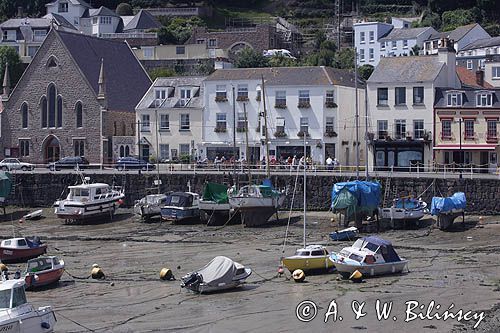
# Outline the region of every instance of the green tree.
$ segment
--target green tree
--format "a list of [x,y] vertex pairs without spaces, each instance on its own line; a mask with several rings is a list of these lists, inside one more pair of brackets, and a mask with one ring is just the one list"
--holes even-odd
[[158,42],[165,45],[170,44],[177,44],[178,42],[176,37],[173,32],[169,28],[164,26],[159,29],[157,33],[158,33]]
[[121,3],[117,6],[116,11],[116,13],[121,16],[129,16],[133,15],[133,10],[131,5],[127,3]]
[[470,10],[462,9],[458,9],[450,11],[447,11],[442,14],[442,31],[448,31],[453,30],[460,26],[466,25],[471,23],[480,22],[481,18],[480,12],[476,7]]
[[174,76],[177,74],[176,73],[173,69],[167,68],[157,68],[150,70],[148,74],[153,82],[156,78],[161,77],[169,77]]
[[342,48],[336,55],[336,67],[342,69],[353,69],[354,67],[354,63],[355,53],[353,48]]
[[239,68],[250,68],[267,67],[269,66],[269,62],[268,58],[264,57],[261,53],[251,48],[248,47],[243,49],[236,54],[237,58],[236,61],[235,66]]
[[295,59],[290,58],[282,56],[283,55],[277,55],[270,57],[268,61],[270,67],[290,67],[297,66],[299,62]]
[[411,49],[410,51],[410,55],[414,56],[418,56],[421,49],[419,45],[415,44]]
[[374,70],[374,66],[367,64],[363,65],[358,68],[359,77],[366,81],[370,77]]
[[21,62],[20,58],[17,52],[13,47],[7,46],[0,46],[0,73],[2,80],[5,74],[5,66],[8,61],[9,68],[9,72],[11,87],[15,86],[19,80],[24,70],[24,66]]

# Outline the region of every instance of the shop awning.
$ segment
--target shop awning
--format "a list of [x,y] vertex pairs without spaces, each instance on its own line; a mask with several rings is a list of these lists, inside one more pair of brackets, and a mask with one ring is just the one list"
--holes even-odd
[[465,145],[463,144],[460,148],[460,145],[456,144],[452,144],[448,145],[441,145],[433,147],[434,150],[495,150],[497,146],[498,145],[490,144],[470,145]]

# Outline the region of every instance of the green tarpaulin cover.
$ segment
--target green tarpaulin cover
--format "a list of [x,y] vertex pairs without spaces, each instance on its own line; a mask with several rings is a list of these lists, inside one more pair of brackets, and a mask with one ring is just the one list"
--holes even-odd
[[12,182],[11,181],[10,174],[7,172],[0,171],[0,197],[4,198],[8,197],[11,191]]
[[225,185],[216,183],[207,182],[205,185],[202,197],[203,197],[203,200],[209,201],[213,201],[217,203],[228,203],[227,187]]

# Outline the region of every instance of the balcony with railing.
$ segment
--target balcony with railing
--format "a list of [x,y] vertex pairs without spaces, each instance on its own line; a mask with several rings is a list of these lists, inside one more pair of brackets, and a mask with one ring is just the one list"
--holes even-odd
[[157,39],[158,35],[157,33],[153,32],[137,32],[135,33],[101,33],[100,36],[101,38],[110,39]]

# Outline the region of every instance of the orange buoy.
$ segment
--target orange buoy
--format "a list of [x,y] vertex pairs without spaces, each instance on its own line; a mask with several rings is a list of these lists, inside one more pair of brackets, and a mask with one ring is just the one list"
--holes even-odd
[[167,268],[162,268],[160,272],[160,279],[163,280],[173,280],[175,279],[173,274],[171,270]]
[[292,278],[293,278],[295,282],[299,283],[304,281],[305,279],[305,272],[300,269],[296,269],[292,274]]
[[349,278],[351,280],[356,283],[358,283],[362,282],[362,277],[363,277],[362,273],[357,270],[355,270],[351,275]]

